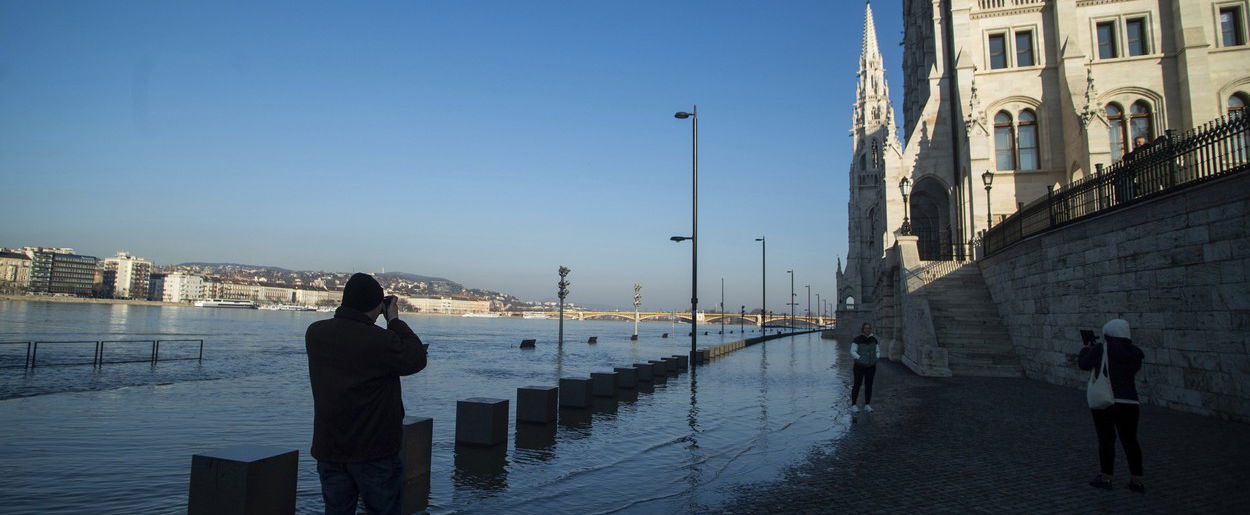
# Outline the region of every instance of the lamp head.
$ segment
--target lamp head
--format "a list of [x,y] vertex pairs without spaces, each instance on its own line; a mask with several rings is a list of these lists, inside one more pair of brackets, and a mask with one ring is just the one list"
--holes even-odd
[[982,178],[985,186],[988,188],[992,186],[994,176],[993,171],[987,170],[982,174]]
[[684,112],[676,112],[674,116],[678,119],[686,119],[692,116],[690,113]]
[[681,236],[672,236],[669,240],[676,242],[680,242],[693,238]]
[[900,180],[899,187],[901,192],[903,196],[908,196],[910,192],[911,182],[909,178],[904,177]]

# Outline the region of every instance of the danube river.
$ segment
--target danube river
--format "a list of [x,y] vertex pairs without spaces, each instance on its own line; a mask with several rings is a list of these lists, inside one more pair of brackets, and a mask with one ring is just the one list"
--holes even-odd
[[[556,385],[560,376],[577,376],[688,351],[688,326],[643,322],[638,342],[629,341],[632,322],[566,321],[563,352],[556,347],[556,320],[406,317],[430,349],[429,368],[402,381],[407,414],[434,418],[434,446],[429,500],[431,512],[549,513],[680,512],[716,510],[736,485],[776,479],[816,447],[831,444],[850,427],[843,411],[848,384],[835,344],[814,334],[776,340],[741,350],[650,390],[600,401],[583,420],[564,420],[548,434],[516,434],[512,423],[506,455],[484,458],[458,451],[453,444],[455,401],[473,396],[514,400],[517,386]],[[23,345],[0,345],[0,374],[0,505],[9,513],[185,513],[191,454],[230,445],[252,443],[300,450],[299,512],[318,513],[321,503],[314,463],[307,451],[311,436],[312,407],[303,342],[305,326],[329,314],[175,307],[0,301],[0,341],[204,339],[204,360],[108,364],[93,370],[94,345],[46,344],[39,347],[38,368],[25,370]],[[105,361],[147,360],[150,344],[106,344]],[[194,344],[163,344],[162,357],[190,357],[199,350]],[[719,336],[714,324],[700,341],[710,344],[739,339],[738,333]],[[538,339],[537,350],[517,349],[523,338]],[[680,338],[660,338],[662,332],[684,335]]]

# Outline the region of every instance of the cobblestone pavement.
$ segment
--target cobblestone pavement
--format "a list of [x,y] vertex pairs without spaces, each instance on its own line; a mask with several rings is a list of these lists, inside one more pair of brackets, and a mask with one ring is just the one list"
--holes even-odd
[[[870,512],[875,513],[1061,512],[1098,513],[1246,513],[1250,508],[1250,424],[1226,421],[1144,405],[1138,430],[1144,456],[1146,495],[1133,493],[1125,487],[1128,475],[1122,450],[1117,447],[1115,490],[1097,490],[1085,484],[1098,472],[1094,429],[1082,391],[1023,379],[985,378],[925,378],[914,375],[901,364],[881,362],[876,378],[875,413],[857,415],[848,434],[812,449],[805,462],[790,467],[780,481],[736,487],[717,511],[736,513]],[[847,405],[833,407],[829,416],[851,418]]]

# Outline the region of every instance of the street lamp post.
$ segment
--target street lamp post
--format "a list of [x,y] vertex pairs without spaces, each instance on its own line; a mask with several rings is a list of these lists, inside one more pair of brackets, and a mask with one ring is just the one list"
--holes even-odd
[[993,172],[987,169],[982,175],[983,182],[987,193],[987,204],[986,208],[987,216],[987,231],[992,224],[991,204],[990,203],[991,198],[990,193],[994,176]]
[[720,311],[720,334],[724,335],[724,279],[722,276],[721,281],[721,288]]
[[765,315],[767,314],[766,305],[766,238],[762,235],[760,238],[756,238],[755,241],[761,242],[761,301],[760,324],[761,329],[763,329],[765,325]]
[[739,319],[740,323],[740,327],[739,332],[743,334],[745,334],[743,331],[744,323],[745,309],[745,305],[742,305],[740,311],[740,317]]
[[635,292],[633,301],[635,309],[634,331],[631,340],[638,340],[639,313],[639,309],[642,297],[640,293],[641,287],[639,284],[634,284],[634,290]]
[[820,293],[816,293],[817,301],[817,308],[819,312],[818,316],[817,325],[819,326],[823,326],[823,316],[824,312],[822,303]]
[[698,191],[698,128],[697,105],[695,105],[690,113],[679,111],[673,115],[678,119],[692,118],[692,235],[688,239],[676,236],[670,238],[674,241],[690,240],[692,244],[692,277],[691,300],[691,347],[688,365],[692,370],[695,365],[697,337],[697,273]]
[[559,329],[558,344],[562,347],[563,339],[564,301],[569,292],[568,287],[572,284],[566,278],[571,271],[570,269],[564,266],[559,266],[558,273],[561,279],[558,283],[559,313]]
[[795,313],[795,308],[796,302],[794,302],[795,297],[794,288],[794,272],[792,269],[788,269],[787,272],[790,276],[790,288],[791,298],[788,304],[791,310],[790,317],[790,328],[793,329]]
[[903,177],[899,183],[899,187],[903,198],[903,202],[905,210],[905,217],[900,230],[901,235],[910,236],[912,233],[912,228],[909,219],[909,206],[908,199],[911,188],[911,182],[909,178]]
[[810,285],[805,285],[807,292],[807,301],[805,317],[810,317],[812,313],[811,310],[811,296]]

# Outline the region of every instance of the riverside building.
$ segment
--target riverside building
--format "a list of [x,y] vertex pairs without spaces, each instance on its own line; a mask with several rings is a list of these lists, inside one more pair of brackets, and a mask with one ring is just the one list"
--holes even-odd
[[17,252],[2,250],[0,254],[0,292],[15,292],[28,290],[30,284],[31,260],[27,255]]
[[165,275],[160,299],[153,299],[167,302],[186,303],[191,303],[204,298],[205,282],[202,276],[180,272],[174,272]]
[[131,255],[123,251],[113,257],[107,258],[102,262],[102,267],[105,286],[110,287],[114,298],[128,299],[135,298],[144,299],[148,298],[150,276],[154,268],[153,263],[143,258]]
[[31,260],[30,291],[34,293],[57,294],[64,294],[80,296],[91,296],[95,282],[97,267],[97,257],[74,254],[73,248],[40,248],[28,247],[24,250]]

